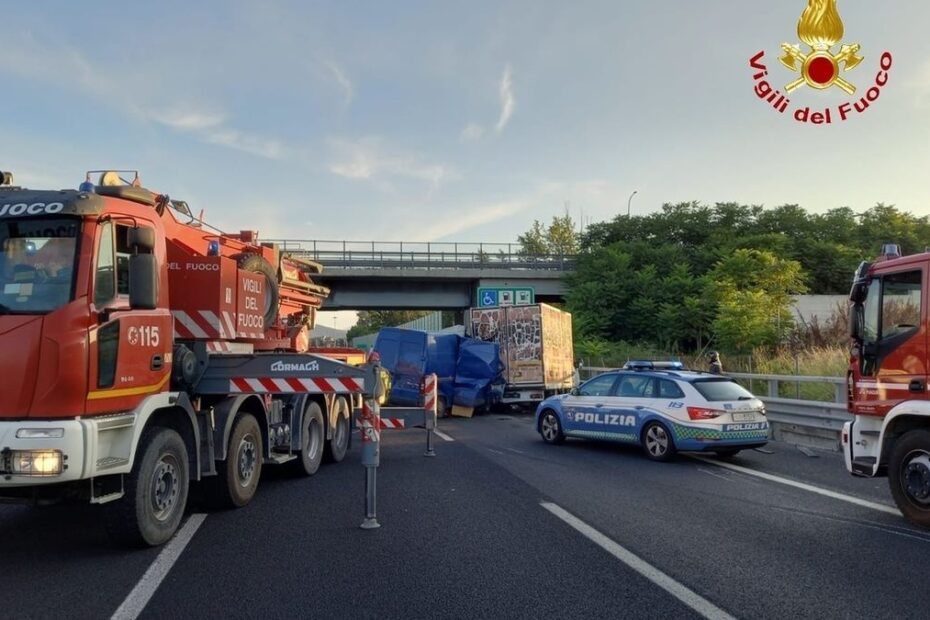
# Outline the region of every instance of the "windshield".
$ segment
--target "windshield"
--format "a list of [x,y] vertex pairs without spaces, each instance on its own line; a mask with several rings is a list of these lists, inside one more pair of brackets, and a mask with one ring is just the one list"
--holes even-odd
[[8,314],[33,314],[50,312],[72,300],[74,265],[80,220],[76,218],[30,218],[16,221],[0,220],[0,312]]
[[693,385],[706,400],[711,402],[718,401],[726,401],[745,400],[755,398],[749,391],[731,380],[725,379],[707,379],[709,380],[694,381]]

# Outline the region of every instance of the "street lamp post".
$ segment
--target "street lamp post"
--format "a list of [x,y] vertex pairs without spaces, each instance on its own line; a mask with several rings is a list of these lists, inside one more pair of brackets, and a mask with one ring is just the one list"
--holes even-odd
[[633,198],[638,192],[638,190],[634,190],[629,197],[628,202],[628,211],[627,215],[629,219],[631,212],[631,202]]

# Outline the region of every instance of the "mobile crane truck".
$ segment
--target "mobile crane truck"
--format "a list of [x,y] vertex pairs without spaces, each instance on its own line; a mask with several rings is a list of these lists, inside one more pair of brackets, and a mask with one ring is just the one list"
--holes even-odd
[[225,234],[205,226],[184,202],[142,187],[137,172],[102,171],[96,185],[89,174],[78,190],[36,191],[13,186],[10,173],[0,175],[0,500],[39,503],[73,499],[100,504],[108,534],[119,542],[142,546],[164,544],[179,527],[192,483],[199,484],[210,503],[234,508],[248,504],[257,491],[263,464],[286,464],[304,476],[316,473],[325,454],[333,462],[343,460],[350,442],[350,416],[376,377],[374,366],[357,367],[307,352],[316,313],[329,291],[311,280],[320,265],[284,254],[273,245],[260,243],[255,231]]
[[928,339],[930,323],[930,252],[902,257],[897,245],[885,243],[878,260],[861,263],[855,274],[849,301],[849,317],[851,352],[847,378],[848,409],[854,420],[845,423],[841,435],[846,467],[854,475],[868,477],[887,476],[894,502],[909,521],[930,528],[930,391],[928,381],[930,370],[930,351]]

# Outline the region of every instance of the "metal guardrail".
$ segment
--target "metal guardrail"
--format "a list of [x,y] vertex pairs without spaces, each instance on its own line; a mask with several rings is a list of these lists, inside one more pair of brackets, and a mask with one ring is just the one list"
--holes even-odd
[[[754,374],[748,373],[724,373],[729,377],[739,380],[765,403],[767,415],[776,437],[793,443],[838,449],[839,435],[844,423],[852,419],[846,408],[846,380],[841,377]],[[833,402],[781,397],[783,384],[824,384],[833,386]],[[582,367],[582,378],[587,378],[616,369],[601,367]],[[764,393],[755,392],[754,386],[759,383],[765,385]]]
[[575,269],[576,259],[575,255],[549,254],[528,254],[521,252],[519,244],[462,243],[452,242],[386,242],[364,241],[299,240],[271,239],[265,241],[277,244],[281,249],[297,256],[318,262],[329,268],[357,269],[477,269],[537,270],[561,272]]

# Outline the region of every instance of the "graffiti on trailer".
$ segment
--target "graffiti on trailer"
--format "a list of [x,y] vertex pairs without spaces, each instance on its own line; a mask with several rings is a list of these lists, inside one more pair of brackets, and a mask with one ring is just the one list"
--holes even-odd
[[540,316],[538,309],[514,307],[510,309],[508,343],[509,360],[516,361],[539,360],[540,356],[540,350],[542,342],[542,334]]

